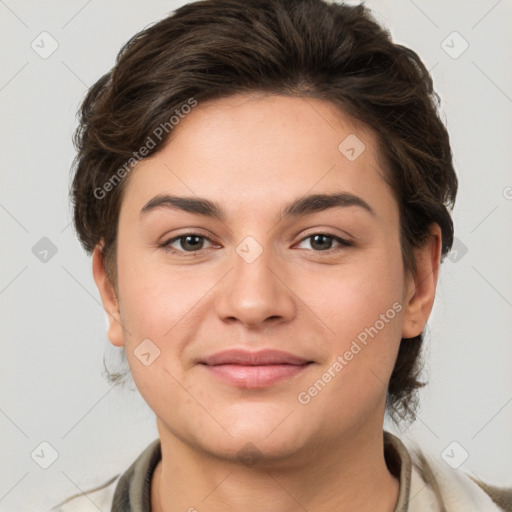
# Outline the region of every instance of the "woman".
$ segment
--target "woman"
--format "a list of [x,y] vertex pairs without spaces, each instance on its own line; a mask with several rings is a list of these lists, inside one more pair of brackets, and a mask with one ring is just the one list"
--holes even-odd
[[137,34],[122,48],[114,68],[92,87],[82,105],[72,191],[75,228],[85,249],[92,254],[94,278],[109,319],[109,342],[124,349],[130,372],[141,394],[155,413],[159,436],[123,474],[58,508],[63,511],[109,509],[114,512],[339,510],[367,512],[486,511],[511,510],[510,493],[476,480],[406,446],[382,427],[386,408],[396,422],[414,420],[422,335],[433,305],[440,264],[453,242],[451,213],[457,189],[448,134],[437,113],[438,101],[430,75],[415,52],[395,43],[364,6],[335,5],[319,0],[208,0],[185,5],[168,17]]

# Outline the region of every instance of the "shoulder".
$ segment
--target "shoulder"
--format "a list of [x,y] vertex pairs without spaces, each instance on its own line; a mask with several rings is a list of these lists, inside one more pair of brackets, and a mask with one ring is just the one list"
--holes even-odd
[[116,475],[107,481],[91,489],[89,489],[71,496],[64,501],[52,508],[49,512],[88,512],[109,511],[112,503],[115,490],[122,475]]
[[91,489],[84,490],[68,498],[47,512],[96,512],[100,511],[105,512],[113,510],[146,510],[148,506],[148,498],[150,490],[151,477],[156,466],[161,457],[160,439],[157,438],[142,451],[124,473],[115,476]]
[[[411,474],[409,502],[410,512],[427,510],[425,505],[434,503],[439,506],[439,510],[474,512],[512,512],[512,487],[504,488],[485,483],[461,469],[454,469],[442,460],[424,452],[417,445],[407,449],[411,459]],[[438,510],[436,507],[431,510]]]

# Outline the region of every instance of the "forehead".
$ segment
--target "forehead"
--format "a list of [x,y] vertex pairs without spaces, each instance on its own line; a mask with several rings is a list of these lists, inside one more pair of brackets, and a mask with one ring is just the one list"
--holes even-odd
[[200,103],[174,127],[169,141],[157,154],[140,162],[130,174],[121,209],[141,209],[147,201],[157,194],[168,193],[175,195],[208,197],[234,210],[246,209],[256,205],[279,209],[283,203],[306,194],[344,191],[368,198],[381,203],[381,208],[389,208],[391,192],[383,179],[375,135],[359,123],[355,123],[331,103],[317,99],[253,94]]

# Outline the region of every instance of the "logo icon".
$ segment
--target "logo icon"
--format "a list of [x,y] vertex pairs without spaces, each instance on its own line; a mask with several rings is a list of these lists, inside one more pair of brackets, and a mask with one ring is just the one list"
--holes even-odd
[[350,162],[354,161],[365,151],[366,147],[364,143],[354,134],[350,134],[339,144],[338,149]]
[[158,346],[148,338],[146,338],[134,349],[134,354],[145,366],[149,366],[160,356],[161,352]]
[[239,255],[245,262],[250,264],[256,260],[260,256],[263,251],[263,249],[259,243],[251,236],[248,236],[237,246],[236,251]]
[[459,468],[468,458],[470,454],[456,441],[454,441],[445,448],[441,454],[441,458],[451,467],[455,469]]
[[466,51],[469,46],[469,44],[466,39],[464,39],[462,35],[456,31],[452,31],[441,43],[441,48],[453,59],[457,59]]
[[43,263],[47,263],[58,251],[57,247],[48,237],[42,237],[32,248],[32,253]]
[[43,469],[49,468],[57,459],[59,455],[57,451],[53,447],[49,442],[43,441],[32,451],[31,456],[34,461]]
[[237,458],[242,464],[248,467],[252,467],[261,459],[262,455],[261,451],[251,442],[248,442],[238,451]]
[[468,253],[468,248],[461,240],[456,237],[454,237],[452,248],[447,257],[452,263],[457,263]]
[[43,59],[47,59],[57,50],[59,46],[58,42],[54,39],[52,35],[45,31],[43,31],[32,41],[31,46],[34,51]]

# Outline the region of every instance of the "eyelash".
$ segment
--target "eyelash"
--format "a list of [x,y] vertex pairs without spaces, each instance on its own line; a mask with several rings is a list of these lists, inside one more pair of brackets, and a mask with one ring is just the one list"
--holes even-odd
[[[181,239],[191,236],[197,237],[206,240],[211,243],[214,243],[210,237],[199,233],[189,232],[191,233],[186,233],[173,238],[159,245],[159,246],[165,251],[184,256],[188,255],[197,254],[205,249],[201,249],[197,251],[186,251],[177,249],[170,247],[170,244]],[[312,251],[319,253],[330,254],[334,251],[340,250],[353,245],[353,243],[338,236],[325,232],[316,232],[318,233],[313,233],[301,239],[299,243],[304,241],[317,235],[321,235],[325,237],[330,238],[339,243],[342,247],[336,247],[321,251]]]

